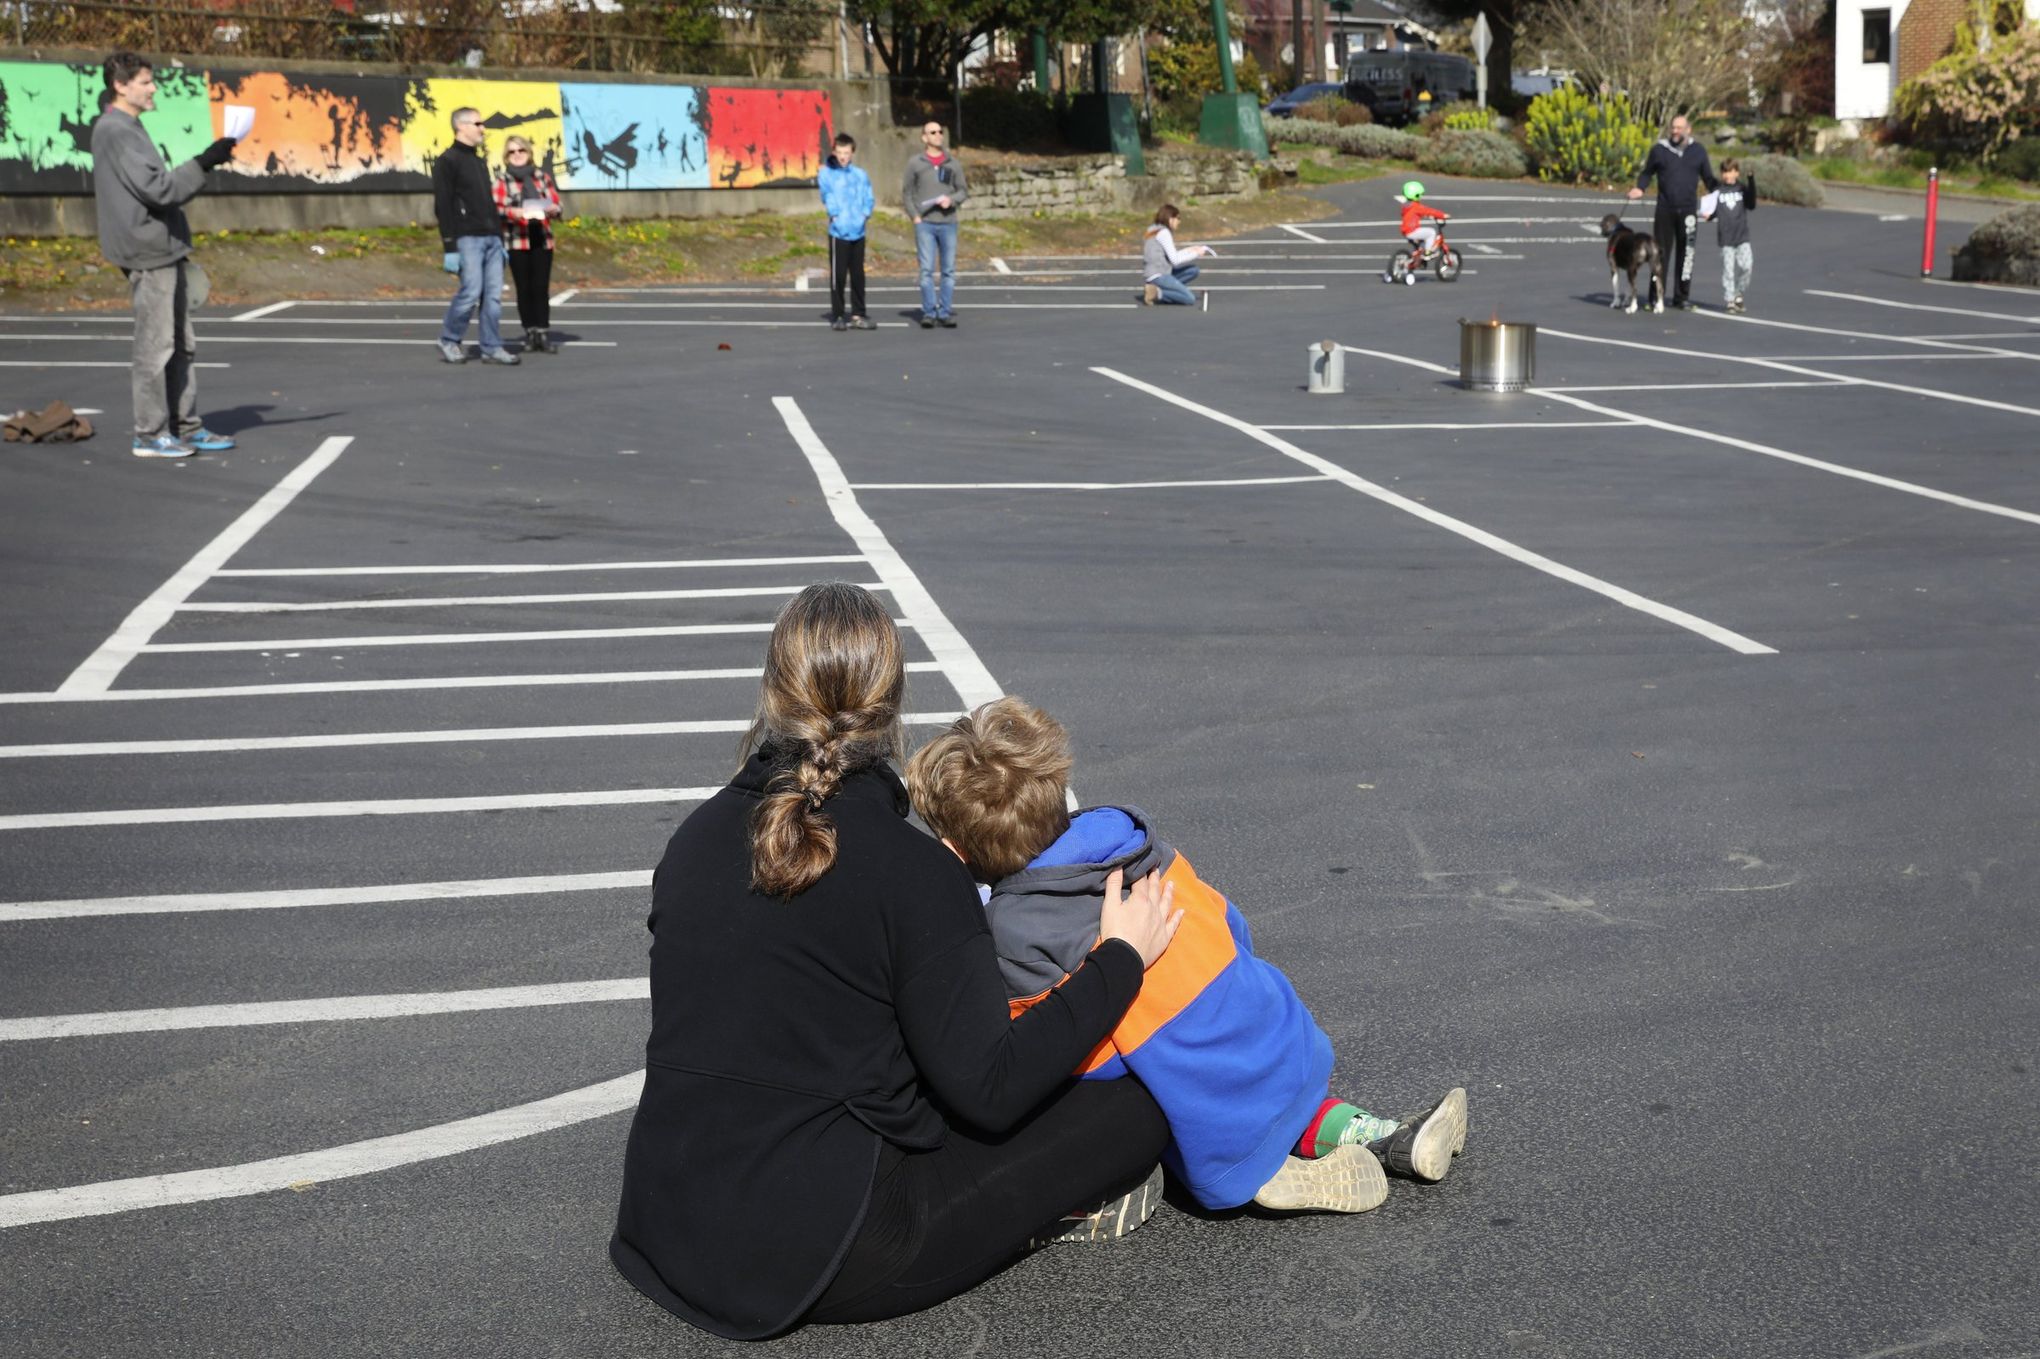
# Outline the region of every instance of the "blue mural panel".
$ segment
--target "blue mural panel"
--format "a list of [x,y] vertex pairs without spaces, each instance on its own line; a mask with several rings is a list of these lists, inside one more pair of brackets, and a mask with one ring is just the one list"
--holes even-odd
[[562,188],[571,190],[694,189],[710,187],[705,91],[691,86],[562,83],[559,87],[563,105],[566,147],[558,179]]

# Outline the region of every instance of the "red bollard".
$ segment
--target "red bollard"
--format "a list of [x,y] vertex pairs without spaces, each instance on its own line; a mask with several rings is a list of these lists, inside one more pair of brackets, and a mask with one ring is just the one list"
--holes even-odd
[[1938,167],[1930,169],[1928,186],[1921,271],[1922,277],[1931,277],[1934,271],[1935,255],[1934,251],[1938,205]]

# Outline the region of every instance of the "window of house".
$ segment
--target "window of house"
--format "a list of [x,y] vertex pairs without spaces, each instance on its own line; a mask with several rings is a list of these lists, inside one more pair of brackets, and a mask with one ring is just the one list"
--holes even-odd
[[1863,29],[1862,60],[1864,64],[1888,64],[1891,59],[1891,10],[1887,8],[1863,10]]

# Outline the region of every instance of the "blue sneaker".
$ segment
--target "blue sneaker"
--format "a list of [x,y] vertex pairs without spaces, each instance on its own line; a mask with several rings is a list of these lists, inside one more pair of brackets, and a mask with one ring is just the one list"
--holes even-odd
[[139,457],[180,458],[191,457],[196,450],[168,433],[147,438],[136,436],[132,448],[133,455]]
[[197,430],[179,436],[180,441],[195,451],[213,452],[230,450],[237,446],[236,440],[229,436],[213,432],[202,427]]

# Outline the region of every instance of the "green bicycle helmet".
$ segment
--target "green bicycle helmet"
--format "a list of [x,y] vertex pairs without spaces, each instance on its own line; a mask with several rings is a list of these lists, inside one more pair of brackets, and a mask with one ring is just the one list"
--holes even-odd
[[1420,181],[1411,180],[1404,183],[1401,187],[1401,196],[1410,200],[1422,199],[1425,191],[1424,187]]

